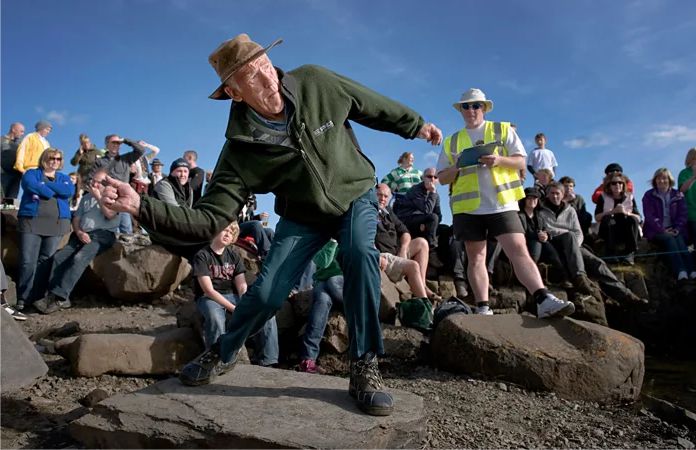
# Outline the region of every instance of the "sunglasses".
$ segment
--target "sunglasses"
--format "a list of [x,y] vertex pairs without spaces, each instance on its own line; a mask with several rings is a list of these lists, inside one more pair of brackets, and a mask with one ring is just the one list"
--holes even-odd
[[109,144],[115,144],[119,145],[122,143],[119,141],[110,141]]
[[485,106],[481,103],[461,103],[460,106],[462,110],[469,110],[470,108],[474,110],[478,110],[483,108]]
[[624,185],[624,182],[620,181],[611,181],[610,184],[613,185]]
[[426,175],[423,177],[430,179],[437,179],[439,178],[435,175]]
[[51,161],[62,161],[62,157],[49,157],[48,160]]

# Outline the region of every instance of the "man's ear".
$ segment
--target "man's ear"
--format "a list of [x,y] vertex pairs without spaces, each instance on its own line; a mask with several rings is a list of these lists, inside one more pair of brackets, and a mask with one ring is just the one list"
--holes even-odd
[[226,94],[233,100],[238,102],[242,100],[242,98],[239,92],[231,87],[227,85],[223,87],[223,89]]

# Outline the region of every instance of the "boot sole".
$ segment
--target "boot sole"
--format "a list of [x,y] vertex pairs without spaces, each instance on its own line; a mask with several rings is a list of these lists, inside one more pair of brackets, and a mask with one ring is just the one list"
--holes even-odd
[[372,406],[366,405],[358,400],[357,394],[355,390],[351,387],[349,390],[349,395],[356,400],[356,403],[359,409],[369,415],[376,416],[387,416],[391,415],[393,411],[393,407],[382,407]]

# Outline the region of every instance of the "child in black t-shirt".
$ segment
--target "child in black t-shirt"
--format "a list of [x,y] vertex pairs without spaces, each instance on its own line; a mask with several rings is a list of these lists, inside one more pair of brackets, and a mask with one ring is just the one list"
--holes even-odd
[[[210,245],[197,252],[193,259],[194,291],[198,310],[204,318],[204,338],[207,350],[227,331],[227,325],[239,299],[247,290],[245,275],[246,269],[240,256],[231,246],[239,237],[239,225],[235,221],[214,237]],[[278,345],[276,321],[274,317],[267,322],[262,330],[252,338],[254,342],[254,362],[266,366],[278,363]]]

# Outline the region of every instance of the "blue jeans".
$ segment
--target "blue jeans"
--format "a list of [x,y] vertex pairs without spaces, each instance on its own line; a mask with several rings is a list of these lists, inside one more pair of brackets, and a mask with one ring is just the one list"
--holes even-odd
[[27,305],[31,305],[34,301],[43,297],[45,293],[52,262],[51,257],[54,255],[63,236],[43,236],[26,232],[19,232],[20,248],[17,290],[17,300],[22,301]]
[[124,234],[133,234],[133,230],[132,219],[129,213],[121,212],[119,215],[119,233]]
[[675,275],[684,270],[688,274],[694,271],[694,263],[692,255],[688,253],[687,247],[684,238],[681,234],[674,236],[667,233],[662,233],[655,236],[652,240],[656,241],[665,252],[670,252],[666,255],[669,260]]
[[96,256],[112,247],[116,240],[115,233],[107,230],[95,230],[88,233],[92,242],[88,244],[83,244],[73,232],[66,246],[56,253],[53,258],[53,263],[49,280],[48,290],[57,296],[67,300],[85,270]]
[[[209,349],[223,334],[232,329],[231,319],[236,314],[231,314],[221,305],[208,297],[204,296],[197,299],[197,308],[204,318],[204,337],[206,349]],[[269,366],[278,362],[279,353],[278,334],[275,317],[273,317],[266,322],[261,330],[251,338],[254,350],[253,359],[253,363],[265,366]],[[222,295],[235,306],[238,302],[238,297],[232,293]]]
[[221,337],[221,356],[223,361],[230,361],[249,335],[261,329],[266,321],[275,315],[313,257],[329,239],[333,235],[337,236],[339,246],[338,261],[342,268],[345,280],[344,296],[347,300],[344,305],[349,332],[351,358],[356,359],[368,352],[383,353],[383,345],[379,317],[380,290],[379,254],[374,245],[378,208],[374,187],[355,200],[350,207],[333,225],[320,228],[302,224],[283,218],[278,223],[271,249],[256,281],[242,298],[233,315],[231,330]]
[[301,359],[309,359],[316,360],[319,354],[319,348],[333,303],[335,302],[343,304],[344,277],[341,275],[337,275],[325,280],[317,282],[313,290],[313,300],[308,318],[300,352]]

